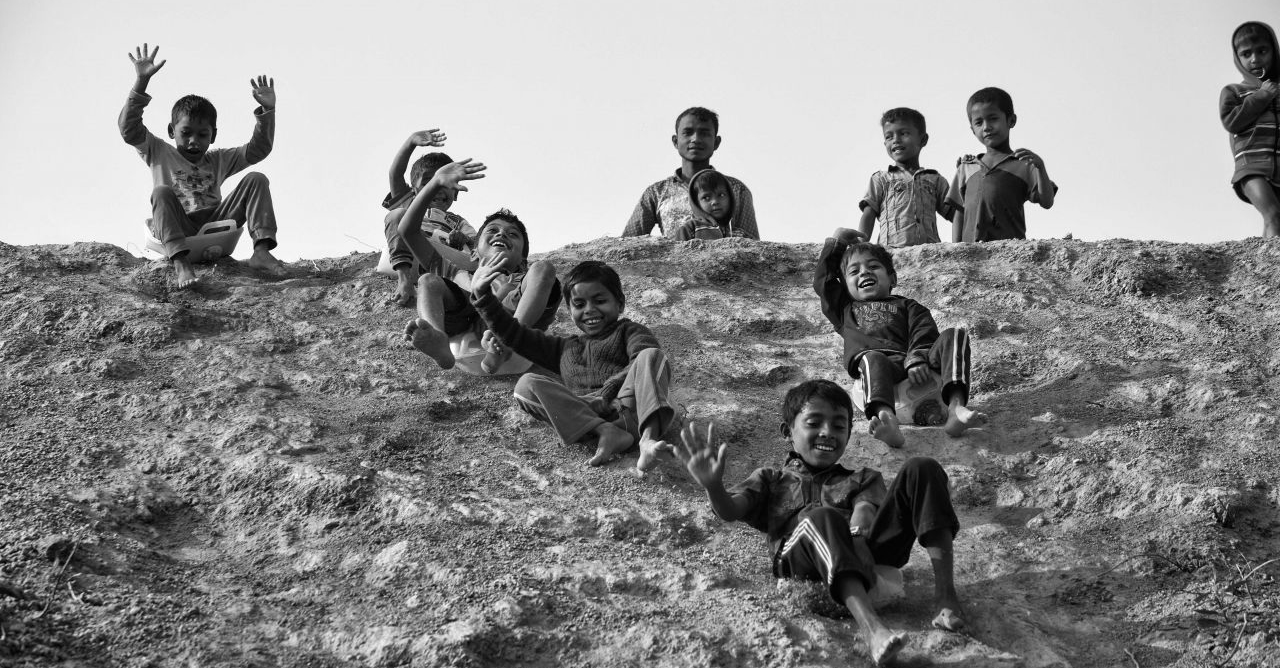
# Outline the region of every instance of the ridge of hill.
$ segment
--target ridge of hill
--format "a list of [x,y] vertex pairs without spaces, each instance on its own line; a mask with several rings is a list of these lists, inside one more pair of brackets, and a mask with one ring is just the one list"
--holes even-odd
[[[513,380],[441,371],[401,340],[409,310],[384,304],[392,283],[372,273],[374,254],[292,263],[284,280],[263,277],[231,259],[208,269],[195,291],[173,291],[168,269],[107,244],[0,248],[0,665],[75,666],[860,666],[869,665],[855,632],[812,587],[776,584],[761,534],[714,518],[700,488],[672,461],[641,480],[631,470],[635,454],[604,468],[584,468],[585,449],[558,444],[551,431],[512,408]],[[956,575],[971,627],[965,635],[930,630],[932,583],[926,554],[918,548],[905,572],[909,599],[884,610],[887,622],[913,632],[899,666],[1280,666],[1280,533],[1280,339],[1280,244],[1252,240],[1209,245],[1054,240],[920,246],[895,252],[900,292],[931,307],[940,326],[967,326],[974,344],[974,406],[991,415],[990,426],[953,440],[936,429],[907,428],[907,448],[889,451],[857,424],[844,463],[893,473],[909,455],[932,455],[948,469],[963,527],[956,543]],[[646,239],[600,239],[546,253],[561,275],[580,259],[604,259],[623,276],[628,316],[652,327],[675,365],[673,398],[689,420],[715,420],[730,446],[729,483],[781,460],[787,447],[776,431],[780,395],[802,377],[824,377],[849,385],[839,367],[840,348],[810,287],[818,246],[734,240],[678,243]],[[572,331],[563,314],[552,331]]]

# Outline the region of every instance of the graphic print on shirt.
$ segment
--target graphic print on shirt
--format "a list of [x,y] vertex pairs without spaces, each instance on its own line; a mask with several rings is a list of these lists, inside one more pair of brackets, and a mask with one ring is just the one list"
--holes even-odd
[[219,204],[220,200],[214,174],[197,168],[188,169],[176,168],[173,173],[173,188],[180,202],[188,213],[204,209],[214,208]]
[[851,305],[852,313],[859,328],[866,332],[882,331],[893,327],[900,319],[904,311],[903,305],[894,301],[877,301],[859,302],[855,301]]

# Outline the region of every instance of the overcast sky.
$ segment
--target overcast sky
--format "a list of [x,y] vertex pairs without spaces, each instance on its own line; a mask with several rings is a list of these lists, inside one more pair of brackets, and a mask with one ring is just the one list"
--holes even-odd
[[[981,150],[967,127],[963,103],[978,88],[997,85],[1011,92],[1019,119],[1010,143],[1039,153],[1060,190],[1053,210],[1028,209],[1028,236],[1216,241],[1259,235],[1260,216],[1230,189],[1232,161],[1216,105],[1222,85],[1241,79],[1231,60],[1230,31],[1244,20],[1276,21],[1275,0],[888,2],[667,1],[348,2],[0,0],[0,194],[5,202],[0,241],[16,244],[104,241],[141,253],[151,176],[134,150],[121,141],[115,121],[135,75],[126,54],[144,42],[158,46],[167,66],[151,81],[147,126],[163,137],[172,102],[192,91],[210,98],[219,110],[218,148],[247,142],[253,124],[249,77],[274,76],[279,100],[275,150],[255,168],[270,177],[279,223],[279,256],[287,261],[382,248],[382,201],[390,160],[409,132],[438,126],[449,134],[448,154],[483,161],[491,168],[452,208],[475,224],[499,206],[510,207],[529,224],[534,252],[619,233],[644,188],[680,165],[670,141],[676,113],[695,104],[720,112],[723,143],[712,164],[751,187],[764,240],[817,243],[836,226],[854,226],[870,174],[887,165],[877,120],[888,107],[911,106],[926,114],[930,137],[921,162],[951,178],[957,157]],[[243,241],[235,256],[247,257],[251,248]]]

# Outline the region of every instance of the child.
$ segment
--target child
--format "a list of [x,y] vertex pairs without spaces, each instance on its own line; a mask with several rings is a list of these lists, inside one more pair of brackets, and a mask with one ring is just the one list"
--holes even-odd
[[868,592],[875,584],[874,564],[904,567],[916,540],[926,548],[933,566],[935,599],[940,610],[931,625],[950,632],[963,628],[962,610],[953,577],[953,540],[960,527],[949,497],[947,475],[935,460],[915,457],[905,462],[887,493],[881,473],[865,467],[855,472],[838,464],[848,443],[852,404],[847,392],[829,380],[810,380],[791,388],[783,401],[781,431],[793,447],[782,468],[758,468],[746,479],[727,491],[723,484],[727,444],[715,445],[714,426],[708,426],[704,437],[693,423],[685,426],[675,452],[695,480],[705,488],[715,514],[725,521],[742,521],[767,534],[775,577],[825,581],[833,598],[849,607],[876,666],[886,664],[903,646],[906,635],[887,628],[873,609]]
[[1263,217],[1263,237],[1280,236],[1280,103],[1277,99],[1277,72],[1276,55],[1278,44],[1274,30],[1265,23],[1251,21],[1241,25],[1233,32],[1232,43],[1235,65],[1245,78],[1241,84],[1230,84],[1223,88],[1220,98],[1220,114],[1224,126],[1230,134],[1235,166],[1232,183],[1236,193],[1242,200],[1252,203]]
[[919,153],[928,141],[925,118],[920,112],[909,108],[895,108],[885,112],[880,120],[885,148],[893,162],[886,171],[878,171],[873,174],[866,194],[859,204],[862,212],[858,230],[869,240],[878,217],[883,222],[877,242],[884,247],[899,247],[940,242],[935,212],[949,217],[951,207],[947,204],[948,182],[936,170],[920,168]]
[[258,172],[248,173],[224,201],[220,188],[226,178],[266,158],[272,149],[275,121],[274,110],[276,103],[273,79],[262,76],[250,80],[253,98],[260,106],[254,112],[256,126],[248,144],[234,149],[208,149],[216,138],[216,109],[208,100],[191,94],[174,104],[168,131],[173,147],[149,132],[142,122],[143,110],[152,98],[145,93],[149,81],[168,61],[154,62],[159,48],[149,50],[146,44],[129,55],[137,76],[118,121],[123,141],[134,147],[153,173],[151,233],[165,245],[165,252],[174,269],[177,288],[184,289],[198,281],[190,260],[186,237],[195,235],[203,224],[217,220],[233,219],[247,225],[255,246],[248,265],[278,275],[284,274],[283,264],[269,252],[277,245],[275,217],[267,178]]
[[1030,200],[1048,210],[1053,204],[1057,187],[1048,177],[1043,160],[1029,149],[1010,149],[1009,132],[1017,120],[1010,94],[998,88],[983,88],[971,96],[966,107],[973,135],[987,148],[987,152],[976,156],[964,156],[957,163],[957,172],[949,190],[949,201],[952,207],[953,242],[989,241],[1005,239],[1026,239],[1026,229],[1023,204]]
[[491,286],[500,262],[491,258],[482,262],[472,279],[472,293],[476,309],[496,336],[496,345],[515,351],[532,362],[561,376],[563,383],[545,375],[530,373],[521,376],[513,392],[520,409],[549,424],[565,444],[594,441],[597,450],[587,464],[599,467],[630,448],[638,439],[641,453],[636,467],[642,474],[653,466],[659,453],[673,448],[660,438],[675,417],[667,399],[671,370],[665,355],[649,328],[622,317],[625,301],[619,276],[610,266],[598,261],[584,261],[569,272],[564,281],[564,298],[580,335],[564,337],[544,333],[521,324],[502,309]]
[[860,232],[839,228],[826,241],[815,270],[814,288],[820,298],[823,312],[844,340],[843,366],[852,378],[861,380],[866,400],[865,411],[872,435],[892,447],[900,447],[905,443],[896,415],[896,386],[908,378],[913,385],[934,382],[931,371],[939,373],[942,381],[941,395],[948,413],[944,429],[951,437],[960,437],[966,430],[986,423],[987,415],[969,409],[970,351],[965,329],[948,329],[940,334],[929,310],[914,300],[890,294],[898,281],[890,254],[883,247],[861,241]]
[[[410,183],[405,183],[404,174],[414,147],[424,146],[441,147],[448,137],[437,129],[413,132],[397,152],[389,172],[390,190],[381,205],[390,211],[384,218],[384,233],[388,247],[390,262],[398,277],[397,285],[391,301],[402,306],[407,305],[414,299],[414,286],[417,279],[412,252],[399,233],[399,222],[409,204],[440,167],[453,162],[449,156],[440,152],[428,153],[414,162],[410,174]],[[470,252],[474,250],[475,229],[461,216],[448,211],[456,199],[457,192],[447,188],[439,188],[429,205],[425,218],[420,221],[425,233],[455,249]]]
[[[648,187],[644,192],[621,236],[648,236],[656,225],[667,238],[676,238],[680,231],[693,222],[693,214],[687,186],[695,174],[710,167],[710,160],[722,141],[718,133],[718,115],[709,110],[701,107],[692,107],[682,112],[676,119],[676,131],[671,140],[681,158],[681,167],[672,175]],[[729,182],[733,200],[731,216],[742,236],[759,240],[751,192],[742,182],[730,177],[725,177]]]
[[734,225],[732,215],[734,208],[732,185],[726,176],[709,167],[696,173],[689,183],[688,193],[691,209],[692,218],[688,223],[681,225],[674,236],[676,240],[684,241],[694,239],[712,240],[744,235],[742,231]]
[[[460,181],[483,178],[484,165],[467,159],[441,166],[417,193],[400,218],[398,231],[424,272],[418,280],[417,301],[418,316],[406,324],[405,337],[417,349],[433,359],[444,369],[451,369],[456,361],[449,344],[450,338],[468,331],[484,332],[483,321],[468,299],[465,273],[475,272],[482,262],[491,266],[489,281],[494,283],[495,299],[523,325],[543,330],[554,321],[560,298],[553,264],[544,260],[528,264],[528,234],[523,222],[509,210],[503,209],[487,217],[478,231],[475,254],[469,255],[429,239],[419,223],[441,189],[454,193],[468,190]],[[484,372],[493,373],[510,357],[510,352],[486,345],[487,352],[480,365]]]

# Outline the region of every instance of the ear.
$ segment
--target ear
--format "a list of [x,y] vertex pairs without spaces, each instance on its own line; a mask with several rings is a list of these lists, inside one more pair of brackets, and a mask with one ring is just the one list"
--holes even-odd
[[718,134],[715,138],[714,143],[713,150],[718,150],[721,144],[722,139]]
[[217,129],[216,127],[212,129],[210,140],[210,144],[212,144],[216,141],[217,133]]
[[898,282],[898,278],[895,271],[894,273],[890,274],[891,285],[891,289],[896,287]]
[[1016,114],[1010,114],[1009,119],[1009,127],[1011,128],[1015,126],[1017,121],[1017,117]]
[[167,127],[167,134],[170,139],[176,138],[174,136],[174,126],[171,122]]
[[927,133],[923,133],[921,139],[921,147],[927,146],[929,140],[929,136]]
[[786,438],[790,438],[791,434],[791,425],[786,422],[781,422],[779,425],[779,430],[782,437]]
[[671,142],[673,146],[674,147],[678,147],[677,137],[674,133],[671,137]]

